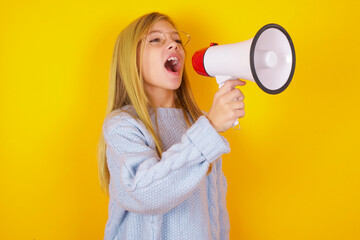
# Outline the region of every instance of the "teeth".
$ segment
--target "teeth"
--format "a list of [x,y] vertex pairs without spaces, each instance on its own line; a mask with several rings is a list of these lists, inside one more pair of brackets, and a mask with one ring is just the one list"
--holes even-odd
[[171,57],[166,61],[173,61],[172,65],[176,65],[178,62],[178,58],[176,57]]

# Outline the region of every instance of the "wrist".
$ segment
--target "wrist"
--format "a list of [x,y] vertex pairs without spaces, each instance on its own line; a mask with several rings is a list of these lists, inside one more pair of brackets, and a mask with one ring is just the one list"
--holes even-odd
[[216,127],[216,123],[215,125],[214,123],[208,115],[205,115],[205,116],[213,127],[217,132],[220,132],[217,126]]

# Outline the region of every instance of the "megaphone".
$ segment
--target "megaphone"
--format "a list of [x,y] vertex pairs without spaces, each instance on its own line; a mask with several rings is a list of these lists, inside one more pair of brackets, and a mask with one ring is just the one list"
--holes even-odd
[[[255,37],[246,41],[231,44],[219,45],[215,43],[211,43],[209,47],[196,51],[192,58],[192,64],[195,71],[199,74],[204,76],[215,77],[220,88],[227,80],[239,78],[256,82],[259,87],[265,92],[271,94],[277,94],[283,92],[288,86],[293,78],[295,67],[295,50],[292,40],[287,32],[284,28],[277,24],[272,23],[264,26],[256,33]],[[233,126],[238,124],[237,119]]]

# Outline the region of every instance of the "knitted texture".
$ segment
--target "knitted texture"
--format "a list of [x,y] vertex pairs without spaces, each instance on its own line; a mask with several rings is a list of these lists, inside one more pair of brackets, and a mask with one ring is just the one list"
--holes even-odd
[[[186,124],[182,110],[175,108],[157,108],[157,120],[159,128],[159,133],[164,149],[161,160],[157,154],[154,140],[141,121],[134,119],[128,112],[137,115],[132,106],[123,107],[127,112],[116,110],[104,121],[103,130],[104,136],[107,146],[106,151],[107,163],[110,174],[108,218],[105,228],[105,239],[138,240],[146,239],[157,240],[207,240],[211,239],[216,240],[229,239],[229,219],[226,207],[226,197],[227,183],[221,167],[222,161],[220,156],[230,151],[229,144],[224,137],[218,134],[205,116],[201,116],[190,128]],[[154,113],[151,118],[154,129],[156,129]]]

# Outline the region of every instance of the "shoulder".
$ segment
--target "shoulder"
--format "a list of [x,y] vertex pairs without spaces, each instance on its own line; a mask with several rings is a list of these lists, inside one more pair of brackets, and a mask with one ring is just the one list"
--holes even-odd
[[113,111],[106,117],[104,121],[103,128],[104,132],[109,133],[116,131],[119,127],[125,126],[129,126],[133,125],[134,126],[139,125],[139,122],[129,113],[123,110],[119,109]]
[[103,134],[107,145],[114,146],[120,144],[121,140],[131,140],[136,142],[149,143],[150,140],[148,131],[142,122],[138,119],[136,115],[132,114],[130,111],[126,111],[126,109],[118,109],[111,112],[105,119],[103,125]]
[[114,131],[117,128],[123,125],[139,125],[142,123],[137,114],[136,113],[135,109],[130,105],[125,105],[127,106],[124,106],[119,109],[114,110],[105,118],[103,126],[103,129],[108,132]]

